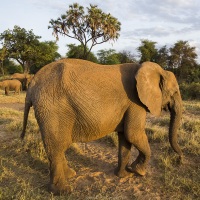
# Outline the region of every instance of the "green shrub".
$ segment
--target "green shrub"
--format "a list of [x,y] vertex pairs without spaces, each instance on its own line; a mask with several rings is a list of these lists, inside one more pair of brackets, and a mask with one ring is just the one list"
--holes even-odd
[[180,84],[180,89],[182,97],[185,100],[192,100],[197,99],[195,100],[200,100],[200,83],[194,83],[194,82],[190,84],[184,83]]

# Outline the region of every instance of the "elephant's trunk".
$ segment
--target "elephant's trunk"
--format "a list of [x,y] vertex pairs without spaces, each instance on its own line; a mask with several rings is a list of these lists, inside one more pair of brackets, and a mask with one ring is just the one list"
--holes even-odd
[[170,114],[170,118],[169,135],[169,141],[171,145],[171,146],[175,152],[179,155],[180,159],[181,162],[182,158],[182,154],[183,155],[181,150],[177,142],[177,133],[181,123],[182,113],[182,101],[181,97],[179,93],[176,93],[173,98],[173,102],[169,104]]

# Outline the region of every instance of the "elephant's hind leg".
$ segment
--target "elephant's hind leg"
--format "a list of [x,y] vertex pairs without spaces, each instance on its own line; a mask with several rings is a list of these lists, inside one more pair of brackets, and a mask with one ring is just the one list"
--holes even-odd
[[63,166],[63,155],[57,154],[59,155],[55,155],[49,154],[52,155],[48,157],[52,157],[48,160],[50,160],[50,188],[49,186],[50,191],[54,193],[55,194],[69,193],[71,192],[71,188],[67,185],[65,177],[65,172]]
[[[49,190],[55,194],[61,194],[70,193],[71,191],[71,187],[67,184],[67,180],[66,179],[71,177],[75,175],[75,171],[69,168],[65,155],[65,153],[67,149],[70,145],[70,139],[62,136],[66,134],[60,134],[63,129],[59,129],[62,127],[56,126],[52,122],[52,127],[49,123],[47,128],[43,128],[42,132],[44,143],[44,144],[50,164],[50,185]],[[55,123],[56,118],[53,122]]]

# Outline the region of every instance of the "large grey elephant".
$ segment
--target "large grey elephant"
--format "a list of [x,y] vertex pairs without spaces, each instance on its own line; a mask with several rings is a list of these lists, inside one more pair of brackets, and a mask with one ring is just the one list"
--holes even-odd
[[177,131],[180,125],[182,110],[182,102],[178,84],[173,73],[163,70],[158,64],[150,62],[145,62],[141,65],[137,64],[125,64],[108,66],[96,64],[88,61],[73,59],[62,59],[45,66],[37,73],[31,83],[27,92],[24,115],[24,123],[21,138],[24,138],[29,110],[32,105],[35,112],[35,116],[39,125],[43,140],[50,164],[50,191],[55,193],[69,192],[70,188],[67,185],[66,179],[76,175],[75,171],[68,166],[65,153],[71,144],[77,142],[86,142],[100,138],[114,131],[118,132],[119,140],[118,166],[116,174],[120,177],[126,177],[130,172],[126,169],[129,161],[131,146],[137,147],[139,154],[137,158],[131,165],[133,171],[141,175],[145,175],[147,166],[151,153],[147,137],[145,133],[146,112],[151,112],[154,116],[159,116],[163,108],[168,107],[170,111],[171,115],[169,130],[169,141],[174,151],[178,154],[181,160],[182,153],[177,142]]

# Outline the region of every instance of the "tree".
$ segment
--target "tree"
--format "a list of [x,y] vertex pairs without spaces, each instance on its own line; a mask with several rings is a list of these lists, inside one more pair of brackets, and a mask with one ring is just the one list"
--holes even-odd
[[170,63],[170,68],[172,68],[176,74],[179,80],[180,81],[187,77],[191,72],[190,71],[197,67],[197,64],[195,59],[197,58],[197,55],[195,51],[195,47],[191,47],[188,42],[189,41],[185,41],[179,40],[181,41],[176,42],[172,48],[170,48],[170,58],[169,65]]
[[9,30],[9,29],[3,32],[0,36],[0,40],[3,40],[3,47],[5,47],[8,53],[9,58],[13,58],[14,59],[23,67],[23,71],[25,72],[29,72],[30,66],[33,59],[36,56],[37,52],[36,47],[39,43],[39,36],[35,36],[32,31],[27,31],[23,28],[17,27],[19,26],[14,26],[14,28],[13,30]]
[[[84,51],[84,47],[81,45],[76,46],[75,44],[71,44],[67,45],[67,46],[69,50],[66,54],[67,57],[70,58],[75,58],[82,59],[83,57]],[[88,59],[87,60],[94,62],[96,62],[97,64],[98,60],[97,58],[91,51],[88,56]]]
[[54,61],[60,58],[62,56],[57,52],[58,48],[58,44],[57,46],[56,42],[50,41],[46,41],[44,42],[40,42],[37,47],[37,53],[36,57],[32,60],[33,63],[30,69],[31,73],[36,73],[39,69],[45,65]]
[[171,61],[170,63],[173,68],[179,68],[184,65],[190,64],[192,66],[196,65],[196,61],[195,60],[197,57],[197,55],[195,51],[195,47],[190,47],[188,41],[184,41],[180,40],[181,41],[176,42],[172,48],[170,48],[170,54],[171,52],[170,61]]
[[14,26],[14,30],[9,30],[9,29],[5,31],[0,35],[0,40],[4,42],[2,42],[3,48],[5,48],[7,52],[8,57],[13,59],[17,61],[22,67],[24,73],[28,73],[30,70],[31,66],[35,66],[39,63],[41,64],[42,62],[46,64],[54,60],[58,57],[58,53],[56,52],[58,48],[55,42],[41,42],[38,40],[42,37],[34,35],[33,30],[27,31],[23,28],[17,27],[19,26]]
[[141,46],[138,47],[138,50],[140,53],[141,54],[140,63],[147,61],[150,61],[155,62],[156,60],[157,53],[157,49],[155,47],[156,42],[151,41],[147,40],[142,40],[141,43],[142,43]]
[[137,62],[133,54],[130,53],[132,52],[126,51],[121,51],[123,52],[119,52],[118,55],[120,63],[137,63]]
[[166,46],[166,45],[162,47],[157,51],[157,53],[155,61],[157,63],[163,68],[166,68],[164,69],[168,68],[169,62],[169,50]]
[[98,59],[100,64],[108,65],[115,64],[119,64],[120,62],[118,53],[115,53],[117,52],[113,49],[108,49],[110,50],[99,50],[97,54],[98,55]]
[[80,42],[84,49],[83,59],[87,59],[93,47],[96,45],[112,40],[114,41],[118,39],[121,23],[109,13],[110,14],[105,13],[95,5],[90,5],[89,9],[87,6],[87,14],[85,14],[84,8],[77,3],[73,3],[75,4],[69,6],[69,10],[66,11],[66,14],[61,15],[61,17],[56,20],[51,19],[49,23],[51,25],[47,28],[52,28],[55,35],[58,40],[58,34],[64,35],[77,40]]
[[4,60],[6,59],[7,55],[7,51],[5,47],[4,46],[1,50],[0,48],[0,67],[2,75],[4,76],[5,72],[4,71]]
[[22,73],[23,73],[23,69],[22,69],[21,65],[20,65],[12,60],[7,58],[3,61],[4,69],[4,73],[7,74]]

